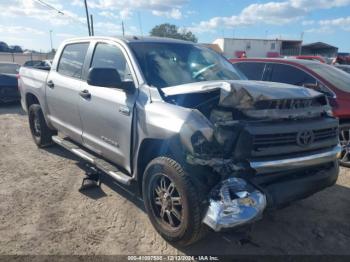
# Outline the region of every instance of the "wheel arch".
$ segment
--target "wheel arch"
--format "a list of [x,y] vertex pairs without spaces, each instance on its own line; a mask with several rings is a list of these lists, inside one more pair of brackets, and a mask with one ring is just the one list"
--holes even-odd
[[34,104],[39,104],[40,106],[39,98],[38,100],[37,96],[32,93],[28,92],[25,96],[26,108],[28,110],[30,106]]
[[46,113],[46,109],[42,103],[40,103],[40,101],[39,97],[35,94],[31,92],[27,92],[25,95],[25,104],[27,112],[29,111],[29,107],[34,104],[36,104],[40,105],[41,109],[42,109],[45,121],[49,128],[53,129],[53,130],[55,129],[50,122],[47,117]]
[[142,185],[143,175],[146,168],[148,164],[154,159],[161,156],[167,156],[183,164],[185,154],[183,148],[181,144],[178,135],[169,139],[160,139],[148,138],[144,139],[141,143],[138,151],[137,162],[137,174],[136,179],[138,182],[138,186],[140,194],[142,195]]

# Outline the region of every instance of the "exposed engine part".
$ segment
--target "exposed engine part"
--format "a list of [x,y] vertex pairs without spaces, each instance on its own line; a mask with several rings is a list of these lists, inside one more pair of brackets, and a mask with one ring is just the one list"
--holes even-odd
[[181,127],[180,134],[180,138],[182,143],[190,153],[194,154],[193,142],[191,141],[193,136],[197,134],[201,135],[205,141],[211,142],[213,137],[213,126],[211,122],[200,112],[197,110],[192,110],[191,115],[192,116],[191,121],[186,121],[184,125]]
[[[275,142],[275,126],[271,131],[273,141],[260,150],[260,146],[270,134],[265,130],[259,132],[262,142],[255,139],[259,137],[253,133],[260,128],[260,121],[266,121],[265,127],[271,119],[276,119],[282,120],[291,119],[316,118],[325,114],[329,111],[329,105],[327,99],[324,95],[309,89],[275,83],[244,81],[217,81],[210,83],[192,83],[191,88],[187,85],[163,89],[165,96],[170,96],[178,103],[182,101],[193,102],[202,110],[196,109],[192,110],[192,120],[187,122],[180,129],[180,140],[187,150],[187,162],[192,165],[209,166],[224,179],[229,176],[236,175],[242,168],[236,163],[245,163],[253,153],[258,157],[270,154],[278,154],[278,148],[273,146],[280,141],[286,144],[280,137]],[[197,93],[198,97],[190,99],[185,94]],[[296,151],[292,147],[283,147],[284,150]],[[254,124],[253,130],[248,129]],[[290,145],[293,141],[288,140]]]
[[233,178],[233,177],[219,183],[219,184],[212,189],[210,196],[209,207],[205,216],[203,222],[216,231],[226,228],[231,228],[254,221],[260,218],[267,204],[265,195],[241,178]]
[[233,131],[232,128],[228,129],[216,124],[219,123],[232,122],[233,120],[232,111],[225,111],[217,109],[213,109],[210,114],[210,118],[209,119],[215,126],[214,136],[217,142],[222,146],[226,144],[227,146],[227,143],[232,144]]

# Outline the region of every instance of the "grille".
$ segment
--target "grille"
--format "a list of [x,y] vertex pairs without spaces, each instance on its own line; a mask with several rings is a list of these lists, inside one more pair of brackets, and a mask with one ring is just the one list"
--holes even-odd
[[[297,145],[297,132],[292,132],[294,133],[273,134],[259,135],[255,135],[253,138],[253,146],[254,150],[257,150],[261,148],[272,147],[291,145]],[[321,129],[317,130],[313,130],[314,134],[314,143],[336,138],[338,134],[338,129],[339,128],[335,127],[333,128]]]
[[270,100],[265,100],[257,101],[255,104],[255,108],[259,110],[274,109],[297,109],[315,107],[316,107],[328,104],[327,103],[324,96],[319,96],[319,97],[307,99],[292,99]]

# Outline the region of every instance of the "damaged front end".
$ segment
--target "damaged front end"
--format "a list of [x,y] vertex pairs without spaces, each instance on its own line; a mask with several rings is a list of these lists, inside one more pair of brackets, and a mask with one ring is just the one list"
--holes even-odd
[[[268,204],[266,192],[251,183],[251,178],[259,174],[286,170],[291,167],[296,166],[295,162],[307,165],[314,165],[334,161],[336,152],[328,149],[337,145],[337,121],[331,117],[329,103],[324,95],[309,89],[288,85],[274,83],[247,81],[213,81],[202,83],[195,83],[174,87],[164,88],[163,93],[170,103],[193,109],[191,120],[185,121],[179,133],[181,141],[186,151],[186,162],[191,166],[207,167],[219,177],[218,182],[208,187],[212,188],[208,199],[209,207],[204,217],[203,222],[216,231],[227,228],[231,228],[251,222],[260,218],[265,208]],[[299,146],[298,141],[299,131],[304,128],[310,128],[317,142],[309,147]],[[307,152],[311,152],[307,157],[296,158],[298,154]],[[260,168],[272,163],[267,169]],[[325,156],[322,150],[330,151]],[[314,150],[318,155],[310,156]]]
[[264,194],[241,178],[230,177],[229,179],[222,181],[211,190],[210,197],[210,202],[209,207],[205,216],[203,222],[216,231],[219,231],[226,228],[231,228],[254,221],[260,218],[266,206],[266,198]]

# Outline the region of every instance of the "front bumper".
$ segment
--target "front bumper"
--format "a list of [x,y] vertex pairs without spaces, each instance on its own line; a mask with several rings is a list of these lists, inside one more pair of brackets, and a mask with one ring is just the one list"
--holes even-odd
[[339,172],[338,160],[334,160],[333,162],[325,163],[317,166],[291,171],[287,173],[282,173],[260,176],[256,176],[249,181],[261,190],[266,197],[267,201],[267,208],[278,208],[283,207],[290,203],[310,196],[326,188],[335,184],[337,180]]
[[288,170],[318,165],[324,163],[331,162],[337,159],[338,154],[341,152],[341,146],[337,145],[331,149],[323,152],[320,152],[309,155],[292,158],[282,159],[278,160],[256,161],[251,161],[250,166],[255,170],[257,174],[262,174]]
[[[263,175],[255,175],[251,177],[244,178],[230,178],[220,183],[212,189],[210,197],[209,206],[203,222],[216,231],[219,231],[226,228],[232,228],[255,221],[262,217],[263,212],[265,208],[278,208],[297,200],[305,198],[325,188],[333,185],[337,181],[339,170],[339,166],[334,154],[339,151],[336,147],[329,156],[324,158],[321,164],[315,159],[311,158],[313,162],[309,159],[305,161],[303,166],[295,165],[302,168],[282,172]],[[309,167],[313,163],[315,164]]]

